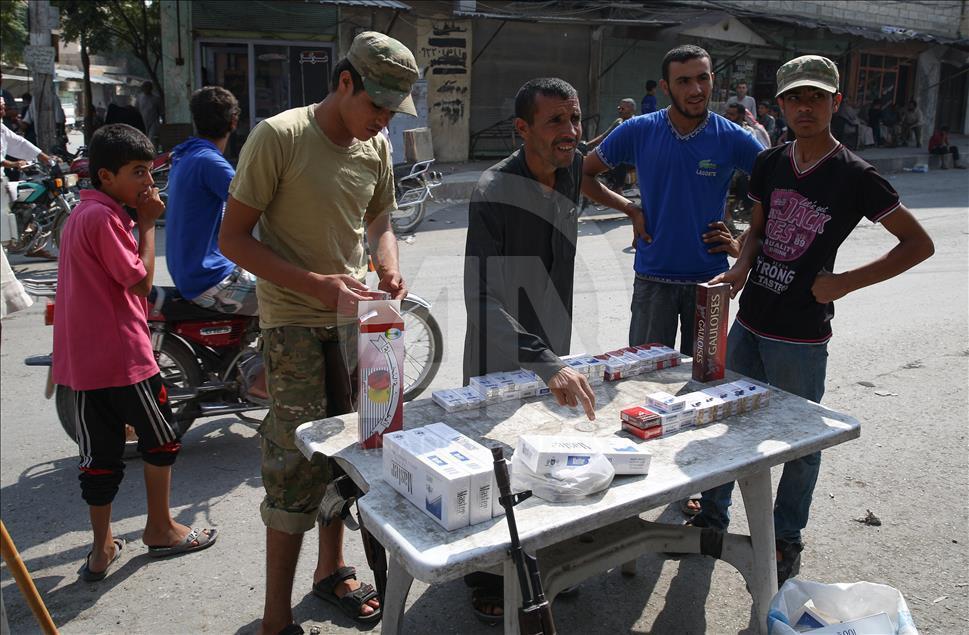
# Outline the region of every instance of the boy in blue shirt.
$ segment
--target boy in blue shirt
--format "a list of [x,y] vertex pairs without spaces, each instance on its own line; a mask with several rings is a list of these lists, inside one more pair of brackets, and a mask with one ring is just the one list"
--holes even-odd
[[237,126],[240,108],[232,93],[222,87],[208,86],[195,91],[189,103],[197,135],[177,146],[173,151],[166,224],[166,255],[168,268],[176,287],[183,296],[199,306],[223,313],[257,315],[255,277],[226,258],[218,248],[218,237],[229,186],[236,172],[223,155],[230,136]]
[[658,342],[674,348],[678,321],[681,329],[681,352],[692,356],[695,285],[727,270],[727,254],[738,255],[739,246],[722,223],[728,188],[735,169],[749,173],[762,146],[750,133],[708,109],[714,78],[709,54],[701,48],[687,44],[669,51],[663,61],[661,87],[673,104],[664,110],[630,119],[615,129],[584,161],[583,172],[591,177],[625,162],[636,166],[643,208],[595,183],[591,198],[625,213],[631,218],[635,235],[635,278],[629,339],[630,346]]

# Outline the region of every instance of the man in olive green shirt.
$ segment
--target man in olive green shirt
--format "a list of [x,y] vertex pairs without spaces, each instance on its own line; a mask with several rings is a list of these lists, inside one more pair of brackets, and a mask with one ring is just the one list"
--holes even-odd
[[[378,32],[363,32],[355,38],[346,58],[335,66],[329,95],[319,104],[289,110],[260,123],[249,136],[240,157],[220,233],[220,249],[230,259],[256,275],[268,388],[273,404],[262,426],[262,474],[266,495],[260,511],[267,528],[267,574],[265,607],[260,632],[267,635],[303,633],[293,621],[290,597],[303,534],[316,523],[324,491],[332,476],[327,460],[308,462],[294,446],[295,428],[302,423],[352,411],[355,395],[356,333],[337,325],[337,315],[356,317],[357,302],[374,297],[362,282],[367,269],[363,235],[374,253],[381,289],[400,299],[407,293],[398,265],[397,244],[389,220],[396,203],[389,143],[380,133],[396,111],[417,115],[409,92],[419,73],[412,53],[400,43]],[[340,607],[349,617],[371,624],[381,616],[373,586],[357,582],[354,569],[345,565],[342,552],[343,526],[338,519],[320,523],[319,555],[313,579],[313,594]],[[251,235],[258,222],[261,243]]]

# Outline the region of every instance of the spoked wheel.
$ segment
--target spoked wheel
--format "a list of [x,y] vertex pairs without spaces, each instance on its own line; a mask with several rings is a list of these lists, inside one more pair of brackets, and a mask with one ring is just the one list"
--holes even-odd
[[23,253],[29,245],[35,241],[38,234],[41,230],[39,223],[35,220],[31,219],[17,237],[13,238],[10,242],[7,248],[8,253],[15,254]]
[[[198,364],[190,350],[179,341],[173,338],[166,338],[162,344],[162,349],[158,355],[157,360],[163,383],[168,391],[200,385],[202,377]],[[67,386],[56,385],[55,404],[60,424],[67,435],[76,442],[77,438],[75,392]],[[180,436],[186,432],[196,418],[182,405],[173,404],[172,408],[176,431]],[[124,456],[129,457],[136,455],[137,436],[129,428]]]
[[405,324],[406,351],[404,363],[404,401],[411,401],[423,392],[435,377],[439,369],[443,355],[443,337],[439,326],[426,307],[416,302],[404,299],[401,306]]

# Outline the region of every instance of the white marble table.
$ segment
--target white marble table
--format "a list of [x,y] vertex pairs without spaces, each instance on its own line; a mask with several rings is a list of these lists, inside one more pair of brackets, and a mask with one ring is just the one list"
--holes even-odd
[[[645,441],[653,457],[648,476],[618,476],[608,489],[574,504],[554,504],[532,497],[515,508],[523,548],[538,555],[548,597],[588,577],[622,564],[624,572],[632,572],[635,559],[645,551],[703,553],[722,559],[739,570],[747,582],[762,629],[766,631],[766,613],[770,599],[777,588],[770,474],[771,466],[859,437],[860,425],[854,418],[773,388],[770,407],[660,439]],[[317,452],[333,458],[365,493],[358,502],[363,523],[388,552],[388,579],[384,604],[383,633],[401,633],[405,600],[414,577],[430,584],[453,580],[473,571],[490,570],[505,573],[505,633],[517,633],[517,610],[520,600],[517,578],[507,552],[511,541],[503,517],[448,533],[381,480],[381,450],[362,450],[356,443],[356,414],[305,423],[296,431],[297,445],[308,458]],[[619,410],[643,401],[645,394],[660,390],[676,395],[703,387],[690,381],[689,359],[683,365],[596,387],[597,420],[590,424],[580,412],[556,405],[551,397],[506,402],[483,409],[448,414],[428,398],[406,404],[404,422],[405,429],[441,421],[490,447],[502,446],[509,458],[520,433],[606,436],[620,434]],[[739,480],[751,536],[644,522],[637,515],[731,480]]]

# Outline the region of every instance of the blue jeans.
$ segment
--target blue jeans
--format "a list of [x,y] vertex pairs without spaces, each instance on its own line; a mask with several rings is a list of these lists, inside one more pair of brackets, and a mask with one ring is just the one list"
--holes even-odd
[[634,283],[629,334],[629,346],[658,343],[674,348],[678,322],[680,327],[681,339],[680,352],[691,357],[693,353],[693,324],[696,302],[696,284],[686,284],[666,283],[649,280],[637,274]]
[[[736,322],[731,329],[728,338],[727,368],[752,379],[766,382],[773,386],[815,402],[820,402],[824,390],[827,356],[827,344],[795,344],[766,339],[751,332]],[[801,543],[801,530],[807,525],[812,498],[820,467],[821,453],[816,452],[785,463],[775,499],[774,520],[776,539],[792,543]],[[694,522],[699,526],[706,526],[725,530],[729,523],[729,509],[734,482],[702,492],[700,513]]]

